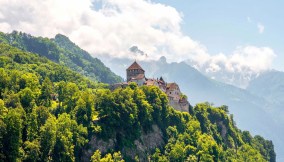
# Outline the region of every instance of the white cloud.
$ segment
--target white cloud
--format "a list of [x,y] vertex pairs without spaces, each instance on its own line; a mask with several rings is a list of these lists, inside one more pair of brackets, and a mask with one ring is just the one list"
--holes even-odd
[[265,28],[263,24],[259,23],[257,25],[258,31],[261,35],[263,33]]
[[12,28],[11,27],[8,23],[2,22],[0,22],[0,31],[8,31]]
[[247,15],[247,20],[250,24],[252,22],[251,18],[248,16]]
[[[86,0],[82,1],[74,0],[47,0],[43,1],[35,0],[0,0],[0,30],[7,32],[14,30],[18,30],[39,36],[53,37],[58,33],[64,34],[81,47],[96,56],[103,55],[109,55],[113,57],[139,57],[135,59],[146,59],[143,55],[135,56],[129,52],[129,48],[135,45],[148,54],[147,59],[157,59],[165,55],[169,61],[175,61],[190,60],[195,63],[193,66],[201,68],[210,65],[208,71],[216,72],[224,69],[228,71],[235,71],[245,68],[258,71],[270,68],[275,53],[269,48],[256,47],[250,46],[239,48],[231,55],[220,54],[213,56],[209,54],[205,46],[182,33],[181,26],[183,16],[175,8],[158,3],[154,3],[149,0]],[[259,23],[259,32],[262,33],[265,27]],[[248,16],[247,21],[252,21]],[[93,6],[101,4],[103,6]]]
[[33,0],[0,0],[1,7],[0,11],[5,19],[0,20],[7,24],[0,24],[0,28],[5,32],[9,32],[13,30],[19,30],[37,35],[52,37],[59,32],[66,35],[79,45],[90,52],[95,55],[104,54],[109,54],[116,57],[129,57],[128,49],[134,45],[136,45],[148,54],[149,58],[156,59],[163,55],[172,61],[180,61],[191,56],[198,57],[204,57],[201,55],[206,55],[206,50],[201,44],[182,34],[181,30],[182,14],[178,12],[175,8],[161,4],[143,0],[105,0],[101,1],[103,7],[94,11],[94,8],[99,8],[92,6],[98,4],[91,0],[80,1],[74,0],[47,0],[43,1]]
[[245,47],[241,47],[236,50],[230,58],[231,62],[234,63],[238,63],[238,70],[241,69],[243,68],[241,67],[251,67],[249,68],[253,71],[259,71],[257,72],[263,71],[270,68],[272,62],[276,55],[275,55],[273,50],[271,48],[267,47],[259,47],[251,46],[247,46]]
[[[197,59],[194,63],[200,65],[196,67],[200,68],[198,69],[203,69],[209,72],[216,72],[222,70],[230,72],[241,72],[245,69],[255,72],[261,72],[271,68],[273,60],[276,56],[274,52],[271,48],[267,47],[246,46],[244,47],[239,47],[230,55],[225,55],[222,53],[208,57],[208,58],[205,63],[201,64]],[[222,67],[224,68],[220,68],[220,66]]]
[[222,53],[210,57],[206,62],[202,64],[198,64],[198,62],[190,62],[190,64],[197,65],[196,68],[203,72],[210,77],[215,79],[221,81],[238,86],[242,88],[246,87],[251,79],[255,77],[260,73],[270,69],[273,61],[276,56],[274,52],[271,48],[267,47],[244,46],[246,47],[238,47],[233,53],[229,55],[225,55]]
[[247,17],[247,22],[251,24],[256,25],[258,30],[259,34],[262,34],[264,32],[265,28],[265,26],[261,23],[260,22],[258,23],[253,22],[252,18],[248,16]]

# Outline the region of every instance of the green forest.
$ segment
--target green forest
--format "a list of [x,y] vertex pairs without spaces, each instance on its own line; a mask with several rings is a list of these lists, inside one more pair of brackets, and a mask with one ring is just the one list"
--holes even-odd
[[[155,86],[144,86],[138,87],[134,82],[124,89],[119,88],[111,92],[107,83],[114,83],[121,80],[98,60],[94,59],[74,44],[65,36],[59,34],[53,41],[46,38],[36,38],[22,33],[14,32],[10,34],[1,34],[0,53],[0,161],[77,161],[108,162],[141,161],[166,162],[171,161],[182,162],[221,161],[242,162],[265,161],[274,162],[276,157],[272,141],[267,140],[258,135],[253,137],[248,131],[242,131],[237,128],[227,106],[216,107],[208,103],[202,103],[189,107],[189,113],[176,111],[168,103],[167,95]],[[142,136],[150,137],[151,133],[156,131],[161,136],[158,147],[153,147],[143,140]],[[141,154],[141,147],[145,148],[143,154]],[[31,44],[27,43],[32,40],[36,42]],[[103,147],[106,143],[110,147]],[[94,140],[99,141],[94,145]]]
[[87,77],[91,80],[96,81],[107,83],[116,83],[121,81],[123,79],[115,74],[98,59],[93,57],[88,53],[80,48],[75,44],[69,40],[66,36],[60,34],[56,35],[54,39],[51,39],[39,37],[35,37],[25,33],[14,31],[11,33],[7,34],[0,32],[0,42],[8,44],[24,51],[35,53],[61,65],[63,65]]

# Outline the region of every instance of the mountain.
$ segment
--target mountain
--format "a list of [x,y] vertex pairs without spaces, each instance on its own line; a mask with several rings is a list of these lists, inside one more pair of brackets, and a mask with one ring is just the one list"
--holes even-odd
[[191,60],[186,60],[185,62],[191,66],[194,67],[204,75],[214,80],[228,84],[244,89],[249,85],[250,81],[256,78],[261,72],[257,72],[252,70],[253,69],[243,67],[235,68],[231,67],[231,69],[225,66],[227,66],[224,61],[222,64],[221,62],[217,63],[206,62],[201,66],[197,63]]
[[62,65],[64,65],[81,74],[82,74],[95,81],[98,81],[106,83],[113,83],[120,82],[122,78],[115,74],[98,59],[93,57],[88,53],[69,40],[66,36],[60,34],[56,35],[54,39],[51,39],[39,37],[35,37],[25,33],[15,31],[7,35],[1,32],[0,33],[0,42],[4,42],[10,45],[18,48],[22,50],[30,52],[40,54],[38,55],[44,56],[53,61]]
[[[181,89],[188,97],[190,103],[194,104],[207,101],[216,105],[225,105],[229,106],[230,112],[233,114],[237,124],[241,129],[249,130],[254,134],[260,134],[275,141],[276,153],[283,156],[284,145],[284,139],[282,135],[284,132],[284,126],[278,123],[269,112],[266,111],[268,103],[265,99],[260,96],[256,96],[244,89],[239,88],[210,79],[202,74],[194,68],[183,62],[179,63],[167,63],[165,58],[163,57],[157,61],[139,61],[140,64],[145,71],[146,77],[150,77],[157,78],[161,76],[169,82],[174,82],[178,83]],[[102,58],[106,64],[118,74],[123,75],[125,67],[131,64],[133,60],[123,59],[112,59]],[[280,156],[276,158],[284,158]]]
[[183,161],[187,160],[194,161],[266,161],[275,162],[275,155],[273,143],[258,135],[253,137],[248,131],[242,131],[237,128],[226,106],[215,107],[207,103],[202,103],[189,108],[191,113],[179,112],[169,106],[167,95],[155,86],[145,86],[139,87],[133,83],[124,89],[120,88],[113,91],[108,90],[107,85],[95,82],[63,65],[53,62],[42,56],[21,50],[4,43],[0,43],[0,161],[114,161],[149,161]]
[[268,71],[262,74],[258,77],[250,82],[249,86],[247,88],[248,91],[257,96],[261,96],[262,97],[268,102],[266,105],[266,111],[271,114],[272,117],[273,115],[274,120],[278,122],[280,124],[284,125],[284,118],[283,120],[284,112],[284,97],[283,99],[284,93],[284,72],[277,71],[275,70],[271,70],[273,71]]
[[258,96],[262,96],[263,97],[268,101],[273,104],[282,105],[284,104],[284,97],[283,99],[284,93],[284,72],[277,71],[273,70],[275,71],[270,71],[263,73],[255,79],[251,81],[249,85],[246,89],[252,93]]

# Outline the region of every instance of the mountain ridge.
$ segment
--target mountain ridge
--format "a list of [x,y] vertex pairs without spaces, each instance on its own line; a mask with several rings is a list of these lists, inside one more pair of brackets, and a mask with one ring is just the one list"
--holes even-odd
[[5,34],[1,32],[0,35],[0,42],[4,42],[8,44],[28,52],[36,53],[42,56],[44,56],[53,61],[67,66],[73,70],[78,72],[86,76],[95,81],[98,81],[106,83],[113,83],[121,81],[121,77],[120,77],[115,74],[98,59],[93,57],[87,52],[83,50],[78,46],[72,42],[67,37],[60,34],[56,35],[54,39],[45,38],[39,37],[35,37],[25,33],[14,31],[11,33]]

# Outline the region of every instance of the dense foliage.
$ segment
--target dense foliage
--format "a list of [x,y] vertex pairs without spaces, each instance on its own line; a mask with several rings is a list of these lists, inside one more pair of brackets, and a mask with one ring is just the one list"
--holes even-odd
[[169,107],[166,95],[160,91],[157,87],[139,87],[131,85],[124,89],[118,89],[113,92],[106,90],[102,90],[97,93],[98,96],[96,104],[96,108],[99,112],[100,121],[99,124],[102,128],[102,137],[107,138],[116,138],[119,148],[123,148],[124,146],[133,147],[133,140],[138,139],[142,131],[147,131],[151,129],[150,125],[157,124],[164,134],[165,140],[168,143],[162,148],[157,150],[151,157],[151,161],[243,161],[275,161],[275,155],[272,142],[265,140],[259,136],[252,137],[248,131],[243,132],[237,129],[231,116],[228,115],[228,109],[226,106],[214,107],[207,103],[198,104],[191,110],[191,114],[179,112]]
[[190,113],[178,112],[169,106],[167,96],[155,86],[145,86],[139,87],[134,83],[123,89],[109,90],[106,85],[93,82],[79,74],[61,65],[57,64],[35,54],[22,51],[7,44],[0,43],[0,161],[80,161],[83,155],[83,151],[87,149],[90,140],[95,137],[105,140],[115,139],[115,146],[106,152],[102,152],[93,149],[93,155],[88,158],[92,161],[111,161],[118,162],[139,160],[139,157],[131,158],[125,153],[125,148],[131,148],[135,151],[135,141],[141,136],[142,132],[152,132],[152,125],[157,125],[162,132],[165,145],[150,152],[148,158],[152,161],[275,161],[275,155],[272,142],[266,140],[259,136],[252,137],[248,131],[240,131],[234,124],[232,117],[228,115],[228,110],[227,106],[215,107],[207,103],[198,104],[194,108],[190,107]]
[[4,42],[10,45],[18,48],[25,51],[36,53],[62,65],[64,65],[77,72],[86,76],[94,81],[98,81],[106,83],[113,83],[119,82],[123,79],[116,75],[108,68],[98,59],[93,57],[88,53],[80,48],[75,44],[69,40],[66,36],[60,35],[61,34],[56,35],[55,39],[51,39],[39,37],[35,37],[25,33],[19,32],[14,31],[13,33],[7,34],[0,32],[0,42]]

